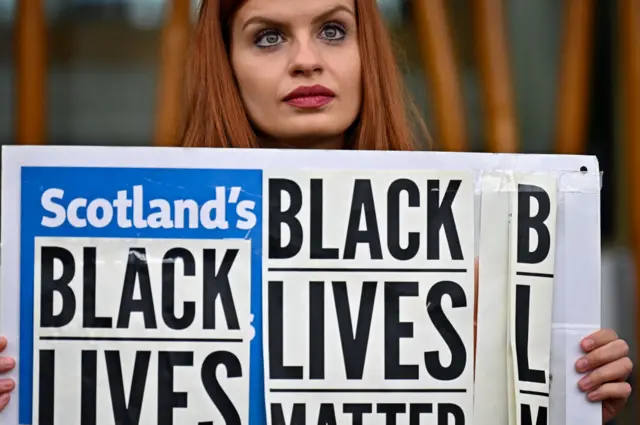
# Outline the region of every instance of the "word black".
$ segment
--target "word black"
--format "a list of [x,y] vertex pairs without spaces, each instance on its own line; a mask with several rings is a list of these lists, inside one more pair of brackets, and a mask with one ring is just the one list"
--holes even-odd
[[[115,326],[118,330],[128,328],[132,313],[142,313],[146,329],[158,329],[156,311],[160,311],[161,320],[171,329],[182,330],[192,325],[195,318],[195,301],[184,302],[182,317],[175,316],[175,261],[180,258],[184,263],[185,276],[195,276],[196,271],[194,254],[185,248],[177,247],[166,252],[162,262],[162,306],[154,306],[152,294],[152,285],[149,272],[149,266],[144,248],[133,248],[129,250],[119,311]],[[70,284],[78,271],[76,267],[76,260],[71,252],[61,247],[44,246],[41,250],[41,263],[40,326],[44,328],[57,328],[66,326],[73,320],[77,309],[76,296]],[[204,249],[201,254],[203,267],[202,300],[203,327],[210,330],[217,329],[215,301],[220,298],[228,329],[239,330],[239,323],[234,302],[230,288],[229,273],[239,251],[232,249],[226,250],[219,269],[215,270],[217,250],[213,249]],[[96,317],[96,262],[97,256],[95,247],[85,247],[80,261],[83,287],[82,310],[83,328],[113,328],[113,321],[112,317]],[[62,309],[57,315],[53,312],[53,300],[55,291],[62,297]],[[57,280],[54,276],[54,260],[62,261],[63,267],[62,275]],[[140,299],[134,299],[135,282],[139,282]]]
[[[350,203],[348,225],[344,244],[341,250],[335,247],[325,247],[322,240],[323,230],[323,179],[310,179],[309,217],[299,217],[304,200],[301,187],[294,181],[286,179],[269,179],[269,259],[287,259],[299,254],[304,242],[310,246],[310,259],[355,259],[357,245],[362,244],[368,247],[372,259],[380,261],[383,257],[377,209],[381,204],[386,204],[387,212],[386,238],[388,251],[397,260],[408,260],[414,258],[419,253],[421,243],[426,243],[426,260],[437,260],[441,258],[440,247],[440,234],[443,229],[451,252],[451,258],[455,260],[463,260],[463,255],[452,206],[461,184],[461,180],[451,180],[448,185],[441,200],[440,180],[428,180],[426,199],[426,240],[421,241],[421,235],[417,232],[408,232],[408,245],[404,247],[400,245],[401,233],[400,222],[401,215],[400,196],[404,191],[408,196],[408,205],[401,208],[416,208],[421,206],[423,196],[417,184],[410,179],[397,179],[389,185],[386,200],[375,200],[370,179],[356,179]],[[288,226],[291,237],[283,246],[282,225]],[[282,210],[283,196],[286,192],[290,200],[289,209]],[[305,236],[301,220],[308,220],[309,234]],[[359,230],[361,218],[365,218],[366,230]]]

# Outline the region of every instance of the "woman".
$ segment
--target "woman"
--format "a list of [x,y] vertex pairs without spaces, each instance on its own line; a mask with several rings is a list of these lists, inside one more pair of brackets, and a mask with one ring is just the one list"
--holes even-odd
[[[411,132],[399,77],[390,42],[374,0],[204,0],[195,34],[188,76],[188,105],[183,142],[184,146],[233,147],[281,147],[342,149],[414,150],[413,141],[428,138],[423,124],[418,125],[419,135]],[[611,330],[601,330],[583,339],[582,347],[585,353],[575,367],[586,376],[577,384],[589,400],[603,401],[603,420],[610,421],[627,401],[631,388],[625,381],[631,370],[627,344]],[[0,384],[0,409],[4,408],[15,385],[10,379],[1,379]],[[0,358],[0,371],[7,372],[16,365],[12,358]],[[2,340],[0,350],[8,343]],[[422,123],[417,115],[415,122]]]

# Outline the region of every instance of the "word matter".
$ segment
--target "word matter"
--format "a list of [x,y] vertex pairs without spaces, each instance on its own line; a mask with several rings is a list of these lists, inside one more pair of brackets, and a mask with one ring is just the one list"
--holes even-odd
[[320,403],[317,408],[309,409],[305,403],[294,403],[287,416],[281,403],[277,403],[270,405],[270,424],[275,425],[357,425],[372,424],[399,425],[403,424],[412,425],[465,425],[465,418],[464,413],[458,405],[451,403],[404,403],[400,402],[374,403],[360,402],[362,403]]

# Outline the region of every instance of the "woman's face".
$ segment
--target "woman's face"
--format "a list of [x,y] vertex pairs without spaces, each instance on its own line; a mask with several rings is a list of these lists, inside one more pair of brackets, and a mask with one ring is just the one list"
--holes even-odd
[[231,61],[245,108],[253,125],[268,136],[301,147],[311,140],[339,138],[356,119],[361,106],[361,62],[358,42],[354,0],[248,0],[234,17],[231,30]]

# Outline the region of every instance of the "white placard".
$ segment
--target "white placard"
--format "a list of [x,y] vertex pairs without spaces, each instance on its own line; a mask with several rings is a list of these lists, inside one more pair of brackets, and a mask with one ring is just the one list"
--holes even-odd
[[[397,414],[398,424],[437,423],[438,406],[443,406],[449,425],[460,424],[451,405],[461,406],[466,423],[472,423],[473,359],[468,359],[459,380],[445,384],[418,367],[419,379],[400,383],[384,378],[384,368],[370,366],[384,363],[386,353],[372,347],[384,345],[384,323],[385,295],[397,298],[399,320],[415,323],[413,337],[400,339],[400,364],[420,365],[420,353],[441,349],[438,359],[447,367],[446,347],[421,301],[440,281],[453,275],[449,273],[410,276],[419,282],[416,296],[399,296],[385,286],[366,284],[375,280],[364,272],[344,273],[339,284],[332,283],[335,272],[282,271],[275,268],[330,267],[333,260],[312,258],[309,233],[294,257],[275,259],[267,255],[272,231],[268,221],[276,207],[275,193],[268,183],[272,178],[289,179],[299,185],[303,198],[301,219],[305,233],[317,227],[309,222],[312,210],[312,179],[323,180],[323,247],[336,248],[344,256],[353,193],[367,193],[366,183],[354,191],[357,179],[370,181],[379,227],[382,260],[374,260],[371,244],[358,243],[353,259],[336,259],[335,267],[373,267],[376,261],[408,267],[412,260],[395,260],[386,239],[390,185],[401,178],[417,184],[422,207],[404,208],[400,232],[425,230],[430,179],[440,181],[440,192],[454,180],[461,180],[455,215],[457,225],[469,231],[459,233],[465,269],[471,270],[477,252],[467,255],[480,233],[472,224],[481,199],[481,178],[487,171],[550,176],[557,187],[550,371],[549,425],[595,425],[600,423],[600,404],[588,402],[575,385],[580,377],[575,371],[580,339],[600,326],[599,169],[594,157],[406,152],[303,151],[216,149],[56,147],[4,147],[2,199],[2,307],[0,329],[10,342],[5,354],[18,358],[18,367],[8,375],[19,383],[8,407],[0,414],[3,423],[31,425],[45,399],[39,397],[35,358],[49,346],[34,338],[42,333],[35,324],[34,305],[42,269],[35,260],[38,246],[49,240],[76,253],[95,242],[104,255],[96,261],[97,282],[110,282],[110,265],[136,245],[161,250],[180,242],[192,252],[202,249],[239,249],[238,257],[250,265],[231,291],[236,305],[243,343],[229,348],[223,343],[211,343],[211,351],[232,353],[242,372],[227,364],[215,373],[228,398],[217,404],[210,401],[196,372],[206,352],[195,343],[188,345],[194,357],[192,370],[173,365],[174,369],[188,371],[172,381],[171,406],[157,404],[159,381],[146,380],[140,420],[169,424],[191,421],[256,425],[274,423],[269,403],[281,403],[286,424],[296,414],[292,395],[268,389],[332,386],[358,391],[378,385],[393,389],[437,389],[433,394],[368,394],[365,398],[372,406],[372,414],[363,418],[380,422]],[[277,350],[268,348],[270,294],[277,312],[278,290],[282,289],[282,365],[301,365],[304,379],[283,383],[269,372],[269,362]],[[298,394],[299,403],[308,403],[308,421],[315,422],[320,415],[331,420],[330,407],[321,407],[321,399],[334,408],[337,420],[351,420],[359,411],[357,394],[312,394]],[[96,344],[96,376],[103,377],[94,394],[104,416],[97,419],[98,424],[115,424],[116,411],[105,374],[107,363],[104,351],[112,350],[113,342],[101,341]],[[309,354],[310,315],[319,313],[317,300],[323,299],[325,343],[325,379],[309,379],[312,362],[318,375],[317,354]],[[360,305],[371,305],[372,330],[363,366],[361,353],[349,357],[356,379],[348,379],[342,346],[354,344],[360,322]],[[472,339],[472,302],[455,310],[445,296],[442,307],[466,347]],[[83,391],[69,371],[69,413],[54,413],[52,425],[70,425],[83,398],[94,399],[90,389]],[[127,268],[114,266],[113,293],[96,298],[96,310],[107,316],[117,310]],[[135,351],[144,350],[146,341],[129,348],[119,347],[125,399],[131,400],[135,393],[126,393],[134,374]],[[139,318],[109,336],[153,337],[153,331],[139,326]],[[72,349],[82,365],[81,345],[67,341],[56,346],[56,350]],[[149,358],[149,369],[158,368],[160,343],[156,342]],[[155,296],[163,278],[150,269],[150,285]],[[472,274],[459,274],[466,285],[464,295],[473,297]],[[451,248],[442,234],[438,245],[451,261]],[[182,286],[175,291],[185,300],[196,293]],[[469,389],[466,393],[437,394],[446,388]],[[419,267],[434,267],[423,250]],[[212,338],[226,338],[224,330],[211,330]],[[279,209],[289,208],[290,199],[281,199]],[[364,213],[357,229],[368,229]],[[71,353],[59,355],[75,364]],[[433,262],[443,268],[447,258]],[[326,283],[312,285],[310,277]],[[401,202],[408,206],[408,196],[402,195]],[[406,249],[408,238],[397,242]],[[111,355],[111,368],[116,367],[115,355]],[[348,316],[354,333],[348,332]],[[86,365],[94,359],[85,355]],[[156,311],[158,325],[162,315]]]
[[509,318],[508,347],[512,369],[514,404],[510,406],[517,425],[549,423],[549,407],[551,336],[556,236],[557,192],[555,176],[542,174],[522,175],[516,174],[514,179],[517,187],[511,194],[509,285]]
[[270,205],[265,225],[269,234],[263,288],[267,422],[271,425],[297,423],[299,417],[306,423],[321,423],[414,424],[461,423],[471,418],[473,398],[473,267],[474,263],[473,176],[470,172],[404,171],[354,171],[290,172],[265,173]]
[[[250,328],[249,318],[250,304],[246,295],[250,290],[250,243],[239,240],[224,241],[97,238],[43,238],[35,240],[34,319],[34,347],[33,424],[56,424],[165,423],[172,415],[174,423],[201,423],[213,417],[215,422],[226,419],[213,407],[229,396],[234,405],[249,405],[248,379],[220,379],[216,372],[222,366],[235,373],[248,375]],[[237,413],[244,424],[247,420],[247,410],[241,410]]]

